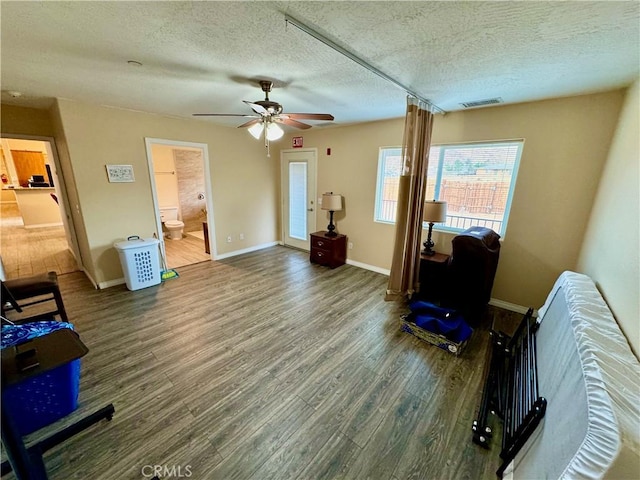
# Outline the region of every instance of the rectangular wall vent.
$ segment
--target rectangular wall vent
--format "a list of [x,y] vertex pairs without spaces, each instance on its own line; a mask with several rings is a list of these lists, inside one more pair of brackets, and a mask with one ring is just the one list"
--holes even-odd
[[468,102],[461,103],[459,104],[465,108],[471,108],[490,105],[496,104],[503,103],[503,101],[501,97],[497,97],[497,98],[488,99]]

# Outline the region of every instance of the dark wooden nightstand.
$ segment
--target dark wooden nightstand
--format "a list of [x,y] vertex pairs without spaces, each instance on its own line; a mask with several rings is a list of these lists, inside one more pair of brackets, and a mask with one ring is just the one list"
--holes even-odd
[[341,233],[334,237],[328,237],[326,231],[320,231],[310,234],[311,240],[310,262],[335,268],[346,263],[346,257],[347,237]]
[[421,254],[420,261],[420,270],[419,274],[420,282],[420,287],[419,298],[437,302],[441,301],[446,283],[447,275],[447,268],[450,257],[449,255],[436,252],[433,256]]

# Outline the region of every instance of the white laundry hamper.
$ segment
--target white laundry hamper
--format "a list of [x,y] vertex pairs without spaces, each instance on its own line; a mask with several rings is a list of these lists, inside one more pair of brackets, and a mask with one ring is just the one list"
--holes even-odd
[[142,239],[137,236],[131,236],[125,241],[115,243],[114,247],[118,252],[121,262],[126,284],[129,290],[136,290],[152,286],[161,283],[161,276],[159,256],[159,240],[154,238]]

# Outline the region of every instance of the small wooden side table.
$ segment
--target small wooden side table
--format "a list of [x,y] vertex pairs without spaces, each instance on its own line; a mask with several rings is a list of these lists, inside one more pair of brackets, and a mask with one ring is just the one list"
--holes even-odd
[[432,301],[439,302],[443,295],[447,277],[447,267],[449,263],[450,255],[435,252],[435,254],[430,256],[421,253],[420,262],[420,273],[419,271],[420,287],[419,298]]
[[347,237],[342,234],[338,234],[332,237],[327,235],[327,231],[321,231],[310,234],[311,240],[310,262],[335,268],[346,263],[346,255]]

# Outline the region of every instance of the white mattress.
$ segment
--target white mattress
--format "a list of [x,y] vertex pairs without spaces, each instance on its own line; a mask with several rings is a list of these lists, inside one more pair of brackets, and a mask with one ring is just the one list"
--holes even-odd
[[540,327],[537,334],[537,351],[540,394],[548,400],[545,418],[505,472],[504,478],[523,479],[640,479],[640,365],[602,297],[589,277],[572,272],[564,272],[557,280],[543,307],[539,309]]

